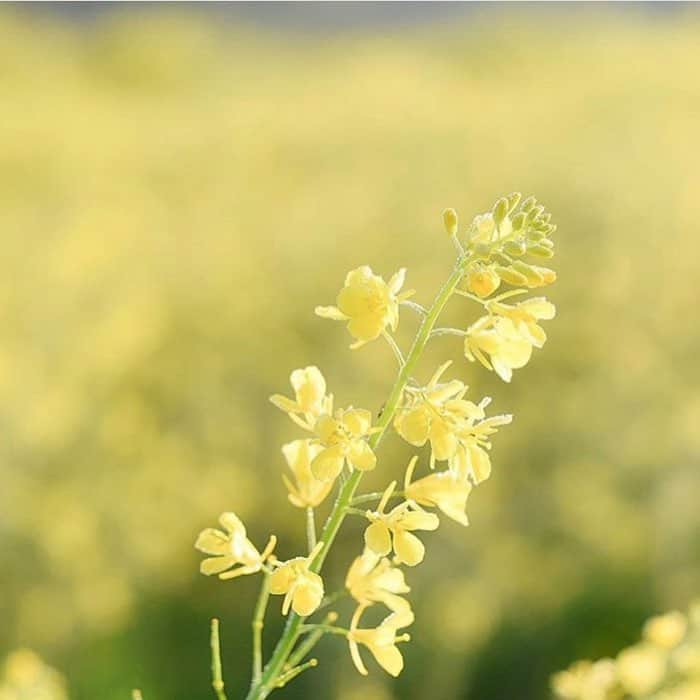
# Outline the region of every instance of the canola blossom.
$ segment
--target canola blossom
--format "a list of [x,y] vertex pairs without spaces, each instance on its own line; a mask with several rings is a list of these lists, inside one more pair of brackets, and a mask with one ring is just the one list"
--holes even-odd
[[[195,546],[209,556],[201,563],[201,572],[224,579],[257,573],[263,578],[253,616],[253,670],[247,700],[261,700],[319,663],[315,657],[305,660],[323,635],[338,635],[347,641],[352,662],[360,673],[367,676],[366,651],[388,675],[399,676],[405,664],[398,644],[411,640],[405,629],[415,623],[404,567],[417,567],[426,557],[425,533],[439,529],[441,515],[467,526],[467,499],[492,473],[491,438],[513,419],[509,414],[486,415],[491,398],[467,398],[468,386],[459,379],[442,379],[453,361],[442,362],[424,386],[415,379],[422,353],[433,338],[446,334],[461,337],[466,358],[496,372],[506,382],[530,361],[534,348],[542,348],[547,337],[540,323],[555,318],[555,308],[544,296],[522,298],[529,290],[550,284],[557,278],[553,270],[534,264],[528,257],[552,258],[553,249],[551,216],[533,199],[515,193],[498,199],[490,211],[477,215],[463,231],[456,210],[443,211],[443,225],[457,252],[454,268],[433,301],[426,307],[408,300],[415,292],[402,290],[406,273],[403,267],[387,281],[365,265],[349,272],[333,306],[316,306],[315,313],[322,318],[346,322],[355,349],[381,337],[389,344],[400,366],[386,399],[377,403],[374,410],[350,406],[337,408],[323,373],[315,364],[293,370],[289,378],[293,395],[273,394],[270,402],[286,414],[303,434],[280,448],[286,467],[282,475],[290,504],[302,510],[307,551],[282,560],[271,554],[277,542],[274,534],[262,553],[253,545],[241,520],[230,511],[220,516],[221,530],[209,528],[199,534]],[[344,584],[322,576],[323,565],[341,527],[358,523],[351,515],[361,516],[365,522],[364,533],[354,527],[361,552],[349,553]],[[426,451],[424,462],[414,455],[405,471],[402,491],[398,491],[396,466],[383,459],[378,449],[384,436],[391,429],[414,449]],[[648,638],[636,655],[675,646],[685,632],[682,619],[664,618],[650,623],[645,633]],[[574,669],[561,676],[558,687],[570,692],[591,676],[603,688],[610,681],[608,662]],[[283,596],[281,611],[288,621],[270,654],[263,636],[269,596]],[[466,329],[437,326],[445,306],[452,300],[476,306],[473,319]],[[396,335],[402,305],[419,315],[419,328],[406,354]],[[213,682],[219,698],[224,698],[217,623],[212,625]],[[359,493],[364,473],[375,469],[387,486],[379,493]],[[387,614],[376,626],[360,627],[364,612],[377,606]],[[343,627],[337,604],[344,594],[354,601],[354,611]],[[320,533],[316,529],[316,508],[325,507],[328,516]],[[620,668],[636,666],[632,653]],[[416,474],[418,463],[427,463],[427,473]]]
[[687,614],[676,610],[650,618],[643,626],[641,640],[619,652],[615,658],[606,658],[595,661],[587,660],[576,661],[567,669],[554,674],[551,679],[551,685],[556,697],[561,700],[693,700],[700,697],[700,600],[692,603]]

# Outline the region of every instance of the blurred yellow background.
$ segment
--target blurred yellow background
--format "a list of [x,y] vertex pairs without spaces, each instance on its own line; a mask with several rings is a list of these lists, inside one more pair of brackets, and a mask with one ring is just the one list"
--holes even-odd
[[[223,510],[234,509],[245,519],[256,543],[277,532],[284,553],[303,546],[303,517],[286,503],[279,446],[298,434],[266,397],[286,388],[291,369],[318,363],[340,401],[379,409],[393,378],[394,359],[379,342],[352,353],[343,327],[314,318],[314,305],[332,303],[347,270],[366,263],[385,276],[405,265],[418,302],[428,303],[451,266],[452,253],[441,226],[440,211],[452,205],[466,221],[512,189],[534,194],[554,213],[559,281],[548,293],[560,309],[544,349],[507,386],[462,358],[459,340],[441,338],[423,364],[422,380],[447,356],[475,395],[492,394],[495,412],[513,412],[516,420],[495,440],[493,477],[470,499],[470,529],[448,523],[430,536],[427,563],[408,573],[417,614],[404,675],[392,683],[375,667],[370,681],[357,676],[341,639],[324,640],[320,667],[278,694],[281,698],[535,700],[547,697],[547,676],[576,658],[609,654],[638,637],[641,622],[654,611],[684,606],[700,592],[700,292],[700,16],[692,5],[671,11],[502,5],[436,24],[303,33],[215,17],[171,6],[106,15],[85,25],[5,7],[0,17],[0,654],[28,646],[66,675],[70,698],[117,700],[140,686],[147,700],[209,698],[208,619],[221,616],[225,674],[231,698],[240,697],[249,677],[249,621],[256,581],[222,583],[200,577],[193,538]],[[401,472],[412,451],[394,437],[384,445],[376,485]],[[338,580],[358,547],[360,523],[350,523],[327,571]],[[455,301],[449,313],[462,325],[475,318],[475,309]],[[399,336],[409,342],[416,322],[404,313]],[[269,641],[279,623],[274,600]]]

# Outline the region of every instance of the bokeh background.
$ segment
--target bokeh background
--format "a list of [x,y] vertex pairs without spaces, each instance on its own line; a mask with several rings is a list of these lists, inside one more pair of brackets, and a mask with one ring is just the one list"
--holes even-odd
[[[545,347],[509,386],[460,359],[460,342],[441,338],[423,364],[423,377],[448,356],[475,396],[491,394],[495,409],[517,417],[495,440],[493,477],[471,497],[469,530],[448,522],[428,540],[428,561],[408,574],[417,618],[403,676],[391,683],[376,666],[368,681],[356,674],[342,639],[322,642],[322,665],[279,693],[280,698],[392,700],[540,700],[548,696],[548,676],[578,657],[610,655],[638,638],[641,622],[653,612],[684,606],[700,592],[700,168],[700,14],[695,6],[501,5],[165,6],[5,6],[0,14],[0,655],[30,648],[65,677],[65,686],[26,650],[10,655],[6,675],[44,679],[22,699],[118,700],[139,686],[147,700],[210,698],[208,620],[221,616],[228,697],[242,697],[250,664],[249,617],[258,583],[251,579],[225,584],[199,576],[193,538],[223,510],[236,509],[259,544],[274,530],[285,553],[303,547],[303,517],[286,503],[279,446],[298,434],[266,397],[287,389],[289,370],[315,362],[324,370],[339,401],[379,409],[393,377],[394,359],[380,342],[350,353],[344,327],[314,318],[313,306],[331,303],[347,269],[367,263],[386,276],[405,264],[418,300],[427,304],[451,265],[452,253],[441,228],[440,211],[453,205],[465,221],[511,190],[533,193],[555,214],[559,280],[549,293],[560,309]],[[385,443],[377,486],[402,468],[412,452],[395,437]],[[327,573],[338,580],[359,546],[360,522],[350,525]],[[474,318],[475,309],[456,300],[449,313],[461,325]],[[399,336],[407,344],[416,322],[404,314]],[[276,599],[270,609],[270,641],[279,625]]]

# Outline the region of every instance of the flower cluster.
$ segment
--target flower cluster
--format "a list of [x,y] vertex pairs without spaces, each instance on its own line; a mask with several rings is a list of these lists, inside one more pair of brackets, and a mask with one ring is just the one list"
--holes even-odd
[[568,669],[552,676],[552,687],[556,696],[562,700],[631,700],[642,698],[649,700],[694,700],[700,697],[700,601],[692,605],[687,615],[676,611],[653,617],[644,624],[641,641],[621,651],[615,659],[604,659],[594,662],[586,660],[576,662]]
[[[279,561],[272,553],[277,541],[273,535],[262,553],[249,540],[242,522],[231,512],[220,517],[223,530],[207,529],[200,534],[195,546],[210,556],[201,563],[201,571],[225,579],[261,572],[264,578],[254,620],[254,671],[249,700],[262,698],[317,662],[303,660],[324,633],[341,634],[347,641],[353,662],[360,673],[367,674],[361,650],[368,650],[383,670],[396,677],[405,665],[398,644],[410,638],[404,630],[414,623],[414,613],[406,596],[410,591],[402,567],[415,567],[426,559],[425,533],[438,529],[441,515],[467,526],[466,504],[472,490],[491,476],[491,437],[513,419],[509,414],[487,415],[490,398],[466,399],[468,387],[458,379],[443,380],[451,361],[443,363],[424,386],[413,377],[423,350],[432,337],[449,333],[463,336],[465,357],[496,371],[505,382],[530,359],[534,347],[541,348],[547,337],[538,322],[555,317],[555,307],[541,296],[510,303],[511,298],[554,281],[554,272],[521,260],[526,254],[552,256],[550,215],[530,197],[521,204],[519,194],[498,200],[491,212],[476,217],[462,237],[455,210],[445,210],[442,220],[458,251],[456,266],[429,309],[408,300],[413,291],[401,292],[406,274],[402,268],[386,282],[366,265],[349,272],[333,306],[315,308],[318,316],[346,322],[355,349],[381,338],[387,342],[401,366],[395,383],[375,422],[370,410],[352,407],[336,408],[321,370],[314,365],[292,371],[290,378],[293,396],[273,395],[270,400],[307,434],[281,447],[289,471],[282,476],[292,505],[305,511],[308,553]],[[351,562],[345,578],[345,590],[355,602],[347,627],[337,626],[338,612],[331,609],[321,622],[305,622],[308,617],[341,599],[342,590],[326,594],[327,583],[321,573],[323,563],[346,516],[357,515],[365,521],[362,553]],[[364,472],[377,469],[377,449],[384,434],[391,428],[413,448],[429,446],[428,473],[414,480],[419,455],[411,457],[400,491],[388,465],[381,465],[389,484],[379,493],[356,494]],[[283,595],[282,613],[291,617],[267,665],[262,668],[262,629],[268,595]],[[435,326],[450,297],[463,296],[478,304],[483,314],[464,330]],[[420,315],[421,326],[406,356],[395,337],[401,305]],[[315,512],[335,490],[335,498],[318,543],[316,537]],[[375,627],[360,627],[365,611],[376,606],[383,610]],[[503,283],[522,287],[493,296]]]

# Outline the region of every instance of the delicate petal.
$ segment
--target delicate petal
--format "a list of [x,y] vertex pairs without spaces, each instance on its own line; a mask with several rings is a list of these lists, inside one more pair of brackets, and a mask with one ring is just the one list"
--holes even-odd
[[371,650],[376,660],[383,669],[391,675],[395,677],[399,675],[403,669],[404,665],[403,657],[396,646],[392,645],[390,646],[372,647]]
[[402,529],[409,530],[418,530],[431,531],[437,529],[439,525],[439,518],[433,513],[426,512],[421,510],[414,510],[406,513],[401,519],[400,524]]
[[369,525],[365,531],[364,536],[365,542],[368,548],[376,554],[380,556],[386,556],[391,550],[391,539],[389,530],[383,521],[378,521]]
[[292,609],[299,615],[303,617],[307,616],[314,612],[319,606],[323,597],[324,593],[323,581],[319,575],[308,571],[299,581],[294,590],[292,604]]
[[350,434],[356,437],[363,436],[367,434],[371,427],[372,419],[372,415],[370,411],[363,409],[349,409],[343,413],[342,421]]
[[426,443],[430,426],[430,414],[428,409],[422,405],[399,414],[395,422],[395,427],[398,433],[410,444],[417,446],[422,446]]
[[315,306],[314,313],[318,316],[326,319],[342,321],[347,320],[348,317],[340,311],[337,307],[333,306]]
[[270,575],[270,592],[273,594],[285,594],[289,589],[294,579],[294,572],[290,564],[284,564]]
[[345,459],[345,448],[343,444],[338,444],[323,450],[315,457],[311,463],[311,470],[314,477],[319,480],[325,482],[334,480],[341,473]]
[[359,340],[366,341],[373,340],[380,336],[386,324],[386,319],[382,316],[374,314],[366,314],[361,316],[357,316],[351,319],[348,323],[348,328],[352,336]]
[[398,563],[404,563],[408,566],[414,566],[422,562],[425,554],[425,548],[422,542],[414,535],[409,532],[399,530],[394,533],[394,547],[397,557]]
[[388,283],[389,291],[394,295],[398,294],[403,286],[405,281],[406,269],[401,267],[390,279]]
[[491,473],[491,462],[488,453],[482,448],[475,445],[470,445],[467,449],[469,468],[470,472],[475,484],[478,484],[488,479]]
[[219,521],[224,528],[230,533],[238,533],[244,537],[246,534],[246,530],[241,520],[232,512],[225,512],[220,515]]
[[205,558],[200,564],[200,572],[205,575],[210,576],[208,575],[218,574],[234,566],[237,562],[235,558],[231,556],[218,556],[220,557]]
[[326,392],[326,382],[320,370],[315,366],[310,366],[303,369],[299,369],[295,370],[291,373],[290,382],[296,393],[296,400],[303,412],[308,412],[317,415],[321,413]]
[[202,552],[212,555],[221,555],[230,553],[230,541],[228,536],[219,530],[211,528],[207,528],[200,533],[195,544],[195,548]]
[[361,439],[358,439],[351,442],[349,451],[347,456],[350,463],[357,469],[362,471],[366,471],[374,469],[376,465],[376,456],[367,442]]

